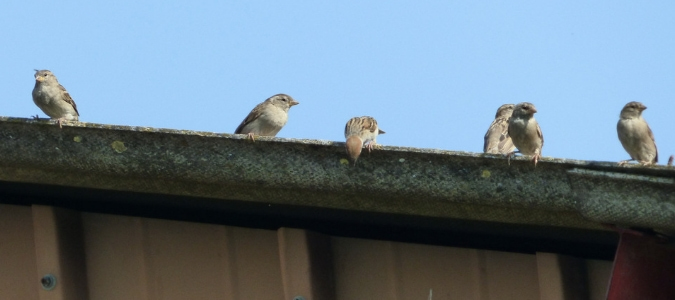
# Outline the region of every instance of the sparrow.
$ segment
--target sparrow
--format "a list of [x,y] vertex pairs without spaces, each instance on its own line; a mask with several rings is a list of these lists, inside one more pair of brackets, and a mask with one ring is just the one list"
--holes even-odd
[[509,119],[511,116],[514,108],[514,104],[504,104],[498,109],[494,119],[484,137],[484,153],[501,154],[507,154],[515,150],[511,137],[508,134]]
[[75,102],[67,91],[58,81],[55,75],[50,70],[35,70],[36,72],[34,76],[36,81],[32,94],[33,101],[40,109],[52,119],[57,121],[60,128],[63,120],[79,121],[79,114]]
[[351,161],[355,165],[357,160],[361,153],[363,146],[367,144],[368,151],[370,152],[375,144],[378,134],[384,134],[385,132],[379,128],[376,120],[372,117],[366,116],[356,117],[350,119],[346,124],[344,133],[346,140],[346,151]]
[[275,136],[287,122],[288,118],[288,112],[291,107],[298,104],[291,96],[284,94],[277,94],[267,99],[263,102],[257,105],[248,115],[235,130],[235,134],[247,134],[250,139],[254,141],[254,136]]
[[631,158],[630,160],[619,161],[619,165],[623,165],[632,160],[637,160],[640,164],[645,165],[654,164],[658,162],[658,153],[653,134],[648,124],[642,117],[642,113],[647,107],[639,102],[630,102],[625,105],[621,111],[619,120],[617,124],[617,131],[619,139],[624,149],[627,151]]
[[[543,135],[540,127],[534,117],[534,115],[537,111],[533,103],[523,102],[515,105],[512,115],[509,120],[508,129],[508,134],[511,138],[513,143],[520,153],[524,155],[532,155],[535,167],[541,155],[541,151],[544,143]],[[512,152],[508,154],[510,164],[510,157],[517,152]]]

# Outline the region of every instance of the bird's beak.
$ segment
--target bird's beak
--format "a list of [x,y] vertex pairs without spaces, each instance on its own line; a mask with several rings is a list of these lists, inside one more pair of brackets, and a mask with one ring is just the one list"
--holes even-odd
[[531,110],[533,114],[536,113],[537,113],[537,112],[536,108],[532,108]]
[[40,82],[44,81],[44,77],[42,76],[36,76],[35,79],[36,81]]
[[290,106],[298,105],[300,103],[298,102],[294,100],[293,99],[290,103]]
[[378,129],[378,134],[385,134],[386,132],[380,129]]

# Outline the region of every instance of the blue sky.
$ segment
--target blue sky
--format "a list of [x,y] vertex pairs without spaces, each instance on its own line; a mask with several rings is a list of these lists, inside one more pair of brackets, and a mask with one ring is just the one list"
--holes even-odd
[[641,101],[649,108],[643,113],[655,135],[662,164],[675,150],[672,116],[675,108],[675,2],[597,1],[395,1],[363,3],[359,1],[243,1],[231,3],[224,1],[5,1],[0,5],[1,77],[4,88],[4,103],[0,115],[16,117],[45,116],[31,101],[34,69],[51,69],[74,98],[84,122],[157,127],[231,133],[256,104],[277,93],[287,93],[301,103],[291,109],[287,125],[277,136],[342,141],[345,122],[353,116],[372,115],[387,133],[378,139],[380,144],[477,152],[482,151],[483,136],[501,103],[533,102],[539,111],[536,115],[545,137],[543,156],[591,160],[616,161],[629,158],[617,139],[616,124],[621,107],[630,101]]

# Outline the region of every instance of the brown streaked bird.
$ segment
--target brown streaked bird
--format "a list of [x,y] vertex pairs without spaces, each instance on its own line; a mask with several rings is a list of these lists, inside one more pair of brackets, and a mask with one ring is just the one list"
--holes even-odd
[[641,103],[633,101],[626,104],[621,111],[619,120],[617,124],[617,131],[619,139],[624,149],[627,151],[631,158],[630,160],[619,161],[619,165],[623,165],[631,160],[635,160],[644,166],[658,163],[658,153],[653,134],[649,126],[642,116],[642,112],[648,108]]
[[236,129],[234,134],[247,134],[250,139],[255,141],[254,136],[275,136],[283,127],[287,123],[288,117],[288,112],[291,107],[298,104],[291,96],[284,94],[277,94],[267,99],[263,102],[257,105],[241,123]]
[[[544,142],[543,134],[534,116],[537,111],[535,106],[531,103],[527,102],[523,102],[516,105],[509,121],[508,133],[511,138],[513,143],[518,150],[518,152],[524,155],[533,156],[533,159],[535,167],[540,157]],[[509,164],[510,162],[510,158],[515,152],[509,153]]]
[[34,76],[36,81],[32,94],[33,101],[39,108],[53,120],[56,120],[61,128],[63,120],[75,121],[79,121],[79,114],[75,102],[66,90],[58,81],[52,72],[48,70],[35,70],[36,72]]
[[356,117],[349,120],[345,126],[346,150],[354,166],[361,153],[363,146],[367,144],[368,151],[370,152],[375,144],[378,134],[384,134],[385,132],[379,128],[376,120],[372,117],[366,116]]
[[499,154],[507,154],[513,152],[515,149],[511,138],[508,134],[508,129],[509,119],[511,116],[514,108],[514,104],[504,104],[498,108],[494,121],[491,124],[484,137],[484,153]]

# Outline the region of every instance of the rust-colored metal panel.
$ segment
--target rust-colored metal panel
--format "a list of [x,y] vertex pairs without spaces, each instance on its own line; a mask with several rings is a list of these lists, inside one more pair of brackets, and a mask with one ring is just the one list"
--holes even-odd
[[394,254],[394,267],[398,294],[398,299],[426,299],[431,291],[434,299],[479,299],[480,287],[476,256],[476,250],[402,243],[394,243],[392,247]]
[[348,238],[332,238],[335,271],[336,293],[336,299],[340,300],[359,299],[398,299],[395,284],[394,267],[393,242],[364,240]]
[[285,299],[294,299],[297,297],[302,297],[307,300],[330,300],[334,299],[334,285],[332,259],[330,241],[330,237],[300,229],[284,228],[278,229],[279,247],[279,252],[281,263],[281,274],[284,285],[284,291]]
[[147,288],[148,279],[144,251],[142,218],[97,214],[83,213],[84,234],[86,254],[87,270],[89,285],[90,299],[103,300],[126,299],[133,299],[144,300],[148,299]]
[[95,214],[84,214],[87,260],[90,276],[92,300],[107,299],[283,299],[283,293],[276,231],[230,227],[217,225]]
[[573,257],[551,253],[541,253],[536,253],[536,258],[538,271],[540,298],[550,300],[584,300],[589,299],[587,273],[585,260]]
[[422,245],[344,238],[333,238],[333,245],[337,299],[428,299],[431,291],[434,299],[478,299],[482,300],[499,299],[539,299],[538,282],[536,261],[533,255]]
[[612,261],[590,260],[586,261],[589,292],[589,299],[594,300],[602,300],[606,299],[606,294],[612,268]]
[[144,259],[146,263],[146,271],[148,275],[148,292],[150,300],[169,299],[226,299],[227,291],[223,290],[227,279],[225,269],[226,249],[223,244],[224,240],[224,231],[219,226],[193,223],[148,219],[142,220],[144,248]]
[[236,278],[234,285],[237,291],[237,299],[257,299],[284,300],[284,295],[279,256],[279,249],[276,231],[233,227],[229,227],[232,254],[231,259]]
[[39,299],[38,290],[40,286],[39,278],[36,272],[35,247],[33,233],[32,212],[31,207],[0,204],[0,299]]
[[[582,260],[550,253],[526,254],[327,236],[301,229],[282,228],[277,231],[93,213],[84,213],[44,206],[24,207],[1,205],[0,210],[0,267],[0,299],[80,299],[103,300],[128,299],[154,300],[165,299],[290,299],[302,295],[306,300],[355,299],[430,299],[469,299],[483,300],[522,299],[603,299],[611,267],[611,262]],[[39,285],[39,278],[46,273],[54,274],[58,280],[55,290],[45,291]]]
[[56,284],[52,290],[39,289],[39,299],[48,300],[87,299],[88,292],[81,219],[80,212],[47,206],[33,205],[32,211],[36,261],[36,269],[39,277],[49,274],[54,275]]
[[481,300],[485,299],[490,300],[514,300],[539,299],[538,282],[536,260],[534,255],[491,251],[478,250],[480,256],[484,256],[484,263],[486,275],[488,295],[481,295]]

